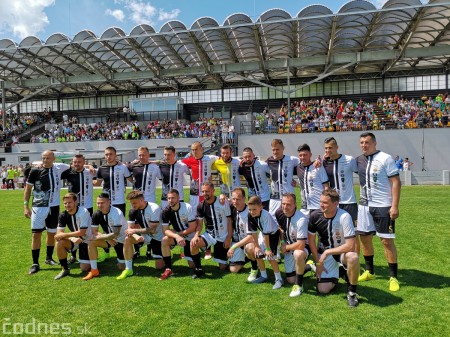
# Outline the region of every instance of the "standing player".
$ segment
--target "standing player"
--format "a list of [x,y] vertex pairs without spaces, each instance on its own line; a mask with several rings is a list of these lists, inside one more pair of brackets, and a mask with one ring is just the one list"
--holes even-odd
[[[133,165],[129,165],[128,168],[132,175],[134,180],[133,189],[142,191],[145,201],[156,203],[156,181],[161,178],[161,173],[159,168],[157,165],[150,162],[150,155],[149,151],[147,147],[142,146],[138,148],[138,154],[139,162]],[[140,255],[139,249],[141,245],[135,244],[135,252],[133,258],[138,258]],[[151,256],[151,247],[147,245],[147,252],[146,254],[148,260]]]
[[[187,165],[180,161],[177,161],[176,156],[176,149],[172,146],[166,146],[164,149],[164,160],[159,163],[159,167],[161,172],[162,180],[161,208],[163,209],[168,206],[168,192],[172,189],[176,189],[179,193],[180,202],[184,202],[184,175],[189,175],[189,169]],[[195,208],[193,212],[196,212]]]
[[134,190],[127,195],[127,200],[129,200],[132,208],[129,213],[128,227],[125,232],[125,237],[123,249],[123,253],[125,261],[125,269],[117,279],[122,280],[129,276],[133,275],[133,245],[143,243],[149,246],[154,258],[157,258],[155,265],[156,269],[161,269],[163,265],[161,249],[162,232],[160,223],[161,217],[161,208],[155,203],[146,201],[142,191]]
[[250,147],[246,147],[243,151],[243,158],[241,164],[239,168],[239,174],[244,176],[245,180],[247,181],[247,185],[249,198],[253,196],[258,196],[262,200],[263,208],[269,212],[270,200],[270,191],[268,183],[266,174],[270,173],[267,163],[256,159],[252,149]]
[[[189,202],[194,210],[197,210],[199,203],[203,201],[204,197],[200,193],[202,184],[205,182],[211,181],[211,177],[212,165],[217,158],[216,156],[212,156],[204,155],[204,148],[200,142],[194,142],[191,146],[191,153],[189,157],[182,160],[182,162],[188,166],[190,170],[191,174],[190,191],[190,197]],[[211,254],[210,249],[208,248],[205,253],[205,259],[211,259]]]
[[[227,252],[230,245],[233,231],[232,226],[231,212],[228,202],[222,203],[218,199],[214,194],[214,185],[210,182],[203,182],[201,189],[204,200],[197,206],[197,217],[198,221],[197,230],[191,242],[191,256],[196,268],[194,271],[193,278],[201,277],[204,273],[201,264],[199,252],[201,248],[208,248],[214,245],[214,260],[219,263],[220,270],[226,270],[227,266]],[[205,231],[201,236],[199,229],[205,222]]]
[[76,194],[77,198],[78,205],[87,209],[92,216],[93,212],[93,175],[89,169],[85,168],[86,163],[85,158],[82,154],[76,154],[72,159],[72,167],[69,169],[63,172],[61,178],[67,180],[68,184],[68,191]]
[[374,234],[380,237],[388,264],[390,273],[389,287],[390,291],[398,291],[400,288],[397,276],[397,249],[394,241],[395,237],[395,220],[399,215],[399,205],[401,185],[399,176],[399,172],[392,157],[376,148],[376,139],[374,133],[364,133],[360,135],[360,146],[363,154],[356,158],[358,168],[360,183],[360,202],[358,216],[357,232],[360,236],[363,255],[365,260],[366,271],[359,277],[359,281],[368,281],[375,277],[374,273],[373,260],[374,252],[372,239]]
[[240,161],[236,158],[232,158],[233,151],[231,146],[228,144],[226,144],[221,147],[220,151],[221,155],[212,165],[212,170],[217,170],[220,174],[221,179],[220,188],[220,193],[224,195],[228,198],[232,197],[231,196],[231,191],[238,187],[241,187],[239,169],[240,165]]
[[[42,162],[42,167],[37,168],[33,168],[30,172],[24,192],[24,217],[31,218],[32,240],[32,255],[33,263],[29,271],[29,274],[37,273],[40,269],[39,260],[42,232],[47,229],[47,237],[46,239],[47,251],[45,263],[51,265],[58,265],[52,258],[55,242],[54,236],[57,230],[60,205],[60,199],[61,177],[62,173],[70,167],[69,165],[60,163],[54,163],[55,157],[53,151],[44,151],[41,156]],[[32,211],[29,207],[29,198],[33,192]]]
[[273,139],[271,143],[272,155],[266,161],[268,165],[271,180],[270,189],[271,189],[269,210],[272,215],[274,215],[277,209],[281,207],[281,197],[283,193],[294,193],[293,178],[294,169],[299,163],[299,159],[293,156],[284,155],[284,145],[281,139]]
[[[90,234],[91,216],[87,208],[77,205],[77,197],[75,193],[70,192],[63,196],[63,202],[65,210],[59,216],[57,232],[55,236],[57,256],[63,269],[54,279],[58,280],[71,274],[68,266],[67,251],[72,252],[78,249],[80,258],[80,268],[82,272],[89,271],[90,266],[87,243],[85,241]],[[67,225],[69,232],[65,233],[64,230]]]
[[296,167],[296,172],[300,185],[302,204],[302,210],[306,210],[310,211],[320,208],[320,197],[323,190],[329,188],[329,181],[325,169],[321,166],[315,167],[314,163],[311,159],[312,155],[310,148],[308,144],[304,144],[298,147],[298,155],[301,163]]
[[204,149],[200,142],[194,142],[191,146],[191,155],[187,158],[182,159],[182,162],[188,166],[190,170],[191,174],[190,193],[190,198],[189,202],[195,210],[201,201],[202,202],[205,198],[200,194],[202,183],[210,181],[211,173],[212,169],[211,167],[214,162],[217,158],[216,156],[203,155]]
[[282,197],[282,204],[281,209],[276,210],[275,217],[282,232],[281,251],[284,255],[284,259],[287,282],[294,284],[289,297],[296,297],[301,295],[303,291],[303,277],[305,270],[305,262],[309,252],[306,245],[308,234],[308,217],[304,214],[296,209],[296,197],[294,193],[285,193]]
[[[114,247],[117,255],[118,266],[119,270],[123,270],[125,263],[123,253],[123,245],[125,238],[125,232],[127,228],[127,222],[121,210],[111,205],[110,197],[108,193],[102,192],[97,198],[97,209],[92,218],[92,236],[88,244],[89,257],[91,268],[89,273],[82,280],[90,280],[95,277],[99,277],[99,271],[97,267],[97,258],[98,256],[97,247],[107,248]],[[103,234],[98,232],[99,227],[103,229]]]
[[246,257],[250,260],[252,267],[249,275],[247,279],[249,283],[252,282],[257,278],[258,268],[254,253],[254,245],[252,236],[249,237],[249,242],[244,245],[246,246],[235,246],[241,241],[248,237],[247,229],[248,231],[248,208],[245,201],[245,190],[241,186],[232,191],[232,204],[231,211],[233,222],[233,226],[232,245],[228,252],[228,256],[230,259],[230,271],[236,273],[241,270],[245,263]]
[[188,262],[189,266],[193,269],[195,267],[192,261],[190,250],[190,243],[195,234],[197,226],[195,213],[190,204],[180,201],[180,196],[178,190],[174,189],[170,189],[167,194],[167,197],[169,204],[162,212],[162,225],[164,236],[162,240],[162,254],[165,266],[165,270],[159,279],[164,280],[173,275],[172,268],[172,262],[170,248],[176,245],[183,247],[184,253],[184,257]]
[[[90,169],[85,168],[86,164],[85,157],[80,154],[76,154],[72,159],[72,164],[71,168],[63,172],[61,178],[67,180],[68,186],[68,191],[76,194],[77,196],[78,205],[87,209],[92,217],[93,211],[93,174]],[[76,261],[76,250],[74,250],[70,259],[68,262],[70,265]]]
[[128,167],[131,174],[133,178],[133,189],[142,191],[145,201],[156,203],[156,183],[157,179],[161,179],[161,173],[159,168],[157,165],[150,162],[150,155],[149,151],[147,147],[142,146],[138,148],[138,154],[139,162]]
[[[351,215],[355,228],[357,223],[358,207],[356,201],[356,195],[353,186],[353,172],[357,172],[357,167],[356,160],[351,156],[338,153],[338,146],[337,142],[333,137],[325,138],[324,144],[325,148],[325,152],[323,164],[329,180],[330,188],[334,189],[339,192],[340,200],[339,207],[347,212]],[[356,252],[359,253],[359,242],[356,237]]]
[[[337,191],[333,190],[324,190],[320,198],[320,210],[314,210],[310,215],[308,231],[308,237],[311,253],[316,263],[317,287],[318,292],[324,294],[328,293],[334,288],[338,281],[340,268],[339,262],[343,264],[347,274],[343,275],[347,282],[347,299],[349,307],[355,307],[359,304],[356,292],[360,267],[358,255],[354,252],[355,240],[355,235],[353,223],[350,215],[345,211],[339,208],[339,195]],[[316,243],[316,237],[318,234],[319,240],[318,246]]]
[[97,177],[94,181],[94,186],[100,186],[103,180],[103,193],[107,193],[110,197],[111,205],[118,208],[125,214],[126,211],[125,196],[126,187],[125,182],[127,178],[132,183],[131,174],[124,164],[118,162],[117,159],[116,149],[113,147],[107,147],[104,152],[105,156],[106,164],[99,166],[97,173]]

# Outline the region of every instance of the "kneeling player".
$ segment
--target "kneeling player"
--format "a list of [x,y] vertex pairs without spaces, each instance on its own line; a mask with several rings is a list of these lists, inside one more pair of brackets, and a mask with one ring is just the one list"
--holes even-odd
[[148,246],[153,256],[156,260],[155,265],[157,269],[163,268],[161,248],[162,231],[160,226],[161,208],[155,203],[146,201],[142,192],[138,190],[130,192],[127,196],[127,200],[129,200],[132,208],[129,213],[128,229],[125,232],[126,235],[124,243],[125,270],[117,277],[118,281],[132,275],[133,275],[133,245],[142,243]]
[[272,289],[278,289],[282,287],[284,283],[279,268],[277,260],[279,256],[278,251],[278,245],[280,237],[278,227],[274,219],[270,213],[264,209],[260,197],[254,196],[248,200],[248,222],[247,237],[242,240],[233,246],[238,247],[242,246],[250,242],[254,242],[254,253],[261,276],[251,282],[257,284],[268,282],[268,277],[265,265],[264,258],[268,260],[275,274],[275,282]]
[[[214,185],[209,182],[204,182],[201,187],[204,200],[197,206],[197,216],[198,224],[195,235],[191,241],[191,256],[195,265],[194,273],[192,277],[197,278],[204,274],[201,264],[199,249],[206,249],[214,245],[214,260],[219,263],[220,270],[226,270],[228,266],[227,261],[227,253],[231,243],[232,229],[231,211],[228,202],[222,204],[214,194]],[[204,220],[206,229],[204,233],[200,236],[200,234],[203,222]]]
[[[189,267],[193,269],[195,267],[191,257],[190,247],[190,243],[195,233],[197,225],[195,213],[190,204],[184,202],[180,202],[180,198],[178,190],[174,189],[170,189],[167,194],[168,205],[162,212],[162,223],[164,236],[162,242],[162,253],[165,266],[165,270],[158,280],[164,280],[173,275],[172,268],[172,262],[170,248],[178,244],[184,251],[184,258],[188,261]],[[171,225],[172,229],[169,228]]]
[[[100,275],[97,266],[97,258],[98,256],[97,247],[107,248],[114,247],[117,257],[118,264],[117,265],[120,270],[124,269],[123,243],[125,238],[125,232],[127,228],[127,222],[121,210],[111,205],[111,201],[108,193],[101,193],[97,198],[97,209],[92,218],[92,236],[88,245],[89,257],[91,268],[90,272],[82,279],[89,280]],[[103,229],[103,234],[98,232],[99,225]]]
[[281,242],[281,251],[284,255],[285,269],[288,283],[294,284],[289,297],[295,297],[301,295],[303,291],[303,277],[305,269],[305,262],[309,253],[306,247],[306,242],[308,235],[308,217],[303,213],[296,209],[296,197],[294,193],[286,193],[282,195],[282,207],[275,212],[275,216],[279,226],[282,230],[283,236]]
[[[91,222],[91,217],[89,212],[85,207],[78,206],[76,193],[67,193],[63,198],[63,202],[65,211],[60,214],[58,222],[57,232],[55,236],[57,256],[63,269],[54,279],[58,280],[70,274],[70,270],[68,266],[67,252],[73,252],[79,249],[79,259],[81,271],[89,271],[90,267],[87,243],[84,242],[87,234],[90,230]],[[66,226],[68,227],[70,232],[64,234],[64,230]]]
[[[346,270],[344,276],[347,282],[347,298],[349,307],[354,307],[358,305],[358,301],[356,290],[360,268],[358,255],[354,251],[355,243],[356,242],[354,228],[351,216],[345,211],[338,208],[339,202],[339,195],[337,191],[333,190],[324,190],[320,198],[320,210],[315,210],[311,213],[308,230],[308,237],[310,249],[316,263],[316,273],[318,281],[317,288],[318,292],[325,294],[330,292],[335,286],[339,277],[340,261]],[[318,247],[316,244],[316,233],[319,237],[319,242]]]
[[[245,202],[245,190],[239,187],[232,190],[232,202],[233,206],[231,210],[233,222],[233,228],[232,245],[229,250],[227,256],[228,254],[230,265],[230,270],[232,273],[236,273],[240,271],[246,262],[246,258],[249,259],[252,265],[250,273],[247,279],[250,282],[256,279],[258,271],[257,263],[254,254],[254,245],[253,240],[251,240],[243,246],[238,246],[239,242],[247,237],[248,221],[248,208]],[[251,235],[250,238],[254,239]]]

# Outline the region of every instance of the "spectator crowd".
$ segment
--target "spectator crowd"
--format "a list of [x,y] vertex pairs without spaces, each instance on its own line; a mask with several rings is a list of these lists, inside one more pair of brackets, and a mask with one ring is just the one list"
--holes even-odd
[[30,142],[37,143],[72,142],[86,141],[131,140],[161,139],[180,138],[204,138],[209,137],[213,138],[213,142],[217,142],[218,138],[221,137],[223,143],[234,143],[234,127],[227,122],[220,119],[213,118],[200,120],[196,122],[188,122],[167,120],[161,121],[152,121],[144,126],[138,122],[127,123],[113,122],[82,124],[78,124],[77,118],[73,117],[64,119],[62,124],[55,125],[46,130],[41,135],[33,135]]
[[303,132],[350,131],[383,130],[388,128],[401,129],[408,128],[447,127],[450,107],[450,96],[446,94],[439,94],[435,98],[424,96],[419,99],[409,99],[399,95],[393,95],[386,97],[379,97],[375,105],[360,99],[357,103],[350,100],[346,102],[340,99],[315,99],[296,101],[289,106],[285,103],[281,106],[279,113],[265,108],[262,114],[257,116],[255,122],[256,133],[265,132]]

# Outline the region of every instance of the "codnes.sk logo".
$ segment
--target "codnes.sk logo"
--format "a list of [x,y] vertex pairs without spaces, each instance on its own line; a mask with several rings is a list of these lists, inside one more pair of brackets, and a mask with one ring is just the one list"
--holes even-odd
[[2,334],[5,335],[73,335],[87,335],[91,333],[90,328],[86,323],[83,325],[75,325],[71,323],[65,322],[41,322],[32,317],[30,321],[24,322],[18,322],[14,321],[10,318],[2,318]]

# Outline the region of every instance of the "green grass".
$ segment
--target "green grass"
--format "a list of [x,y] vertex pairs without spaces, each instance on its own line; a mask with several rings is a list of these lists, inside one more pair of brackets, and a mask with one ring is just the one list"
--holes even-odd
[[289,299],[290,285],[273,292],[271,284],[253,285],[245,283],[249,266],[240,274],[221,273],[213,261],[204,261],[207,276],[200,280],[192,280],[185,261],[179,259],[176,248],[174,271],[178,275],[163,282],[157,280],[160,272],[155,270],[153,261],[148,262],[142,257],[135,266],[137,275],[123,281],[115,281],[118,274],[113,258],[99,265],[102,277],[88,282],[81,281],[79,266],[73,267],[71,276],[57,282],[52,279],[59,271],[59,267],[50,267],[42,263],[46,252],[41,251],[41,271],[32,277],[26,274],[31,264],[30,239],[30,223],[22,214],[22,191],[0,191],[1,228],[0,232],[1,244],[0,252],[2,276],[0,289],[2,329],[13,329],[8,323],[27,323],[31,322],[68,324],[74,334],[86,325],[91,336],[354,336],[450,336],[449,300],[450,296],[448,259],[450,210],[449,203],[450,187],[436,186],[415,186],[402,188],[400,217],[397,223],[397,245],[399,253],[399,275],[401,290],[397,293],[390,293],[387,287],[388,271],[378,238],[375,244],[375,263],[377,279],[357,286],[361,305],[355,309],[348,309],[345,297],[345,285],[342,281],[332,295],[317,296],[313,277],[307,276],[304,283],[305,293],[297,298]]

